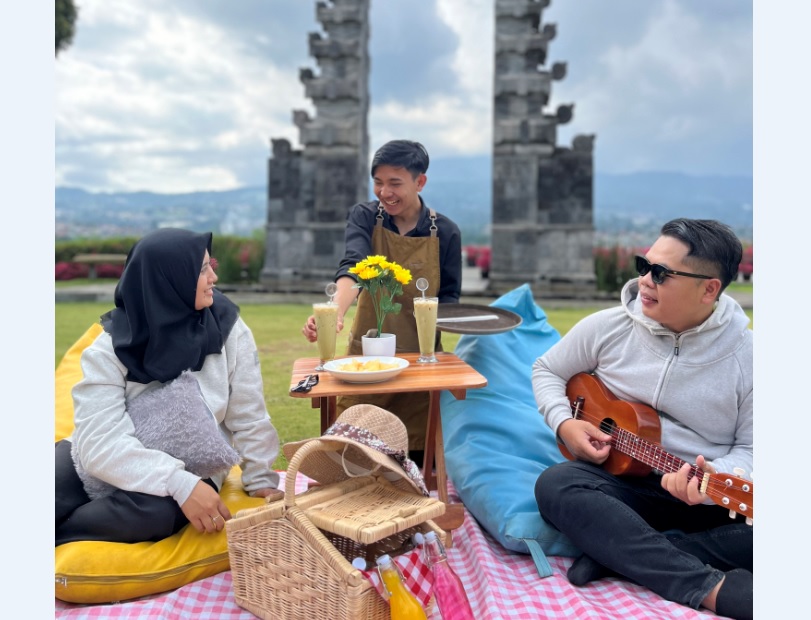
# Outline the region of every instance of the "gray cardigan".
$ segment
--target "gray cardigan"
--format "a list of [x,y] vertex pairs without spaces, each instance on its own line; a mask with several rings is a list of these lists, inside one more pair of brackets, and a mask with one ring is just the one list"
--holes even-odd
[[564,391],[567,381],[578,372],[595,372],[613,394],[621,400],[644,403],[658,411],[662,427],[662,445],[665,450],[693,464],[700,453],[720,472],[733,473],[733,467],[741,467],[750,478],[753,465],[753,333],[748,327],[749,319],[735,300],[722,293],[713,314],[703,323],[678,335],[643,315],[639,301],[637,278],[624,285],[621,306],[597,312],[583,319],[533,364],[532,381],[536,402],[547,423],[556,433],[560,424],[573,415]]
[[[172,496],[180,506],[186,501],[200,478],[184,469],[184,463],[164,452],[145,448],[135,436],[133,423],[126,411],[127,402],[145,392],[162,386],[158,381],[147,384],[126,381],[127,370],[115,355],[110,335],[103,331],[82,354],[81,363],[84,377],[73,389],[75,429],[70,439],[75,445],[75,453],[87,473],[120,489],[162,496]],[[190,373],[198,380],[204,400],[224,435],[242,457],[242,483],[247,492],[267,487],[278,487],[279,476],[271,467],[279,452],[279,438],[266,409],[257,349],[250,329],[239,317],[219,355],[208,355],[200,371]],[[226,472],[211,479],[221,488]]]

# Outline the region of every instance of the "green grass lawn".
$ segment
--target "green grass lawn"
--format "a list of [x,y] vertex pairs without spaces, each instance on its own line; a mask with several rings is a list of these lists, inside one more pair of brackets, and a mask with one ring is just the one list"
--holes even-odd
[[[252,330],[259,351],[267,406],[282,443],[318,436],[320,432],[320,411],[312,408],[310,399],[291,398],[288,393],[290,376],[294,360],[301,357],[317,357],[316,345],[306,341],[299,331],[312,310],[308,304],[240,304],[242,317]],[[55,308],[55,368],[68,349],[101,315],[112,307],[111,303],[76,302],[72,303],[56,303]],[[596,311],[596,307],[586,308],[552,309],[546,311],[549,323],[563,335],[581,318]],[[459,339],[460,335],[444,333],[442,339],[445,351],[453,351]],[[274,464],[276,469],[286,469],[286,460],[281,455]],[[346,342],[339,337],[338,352],[345,351]],[[347,327],[352,317],[351,311],[347,317]],[[747,311],[751,321],[753,312]]]

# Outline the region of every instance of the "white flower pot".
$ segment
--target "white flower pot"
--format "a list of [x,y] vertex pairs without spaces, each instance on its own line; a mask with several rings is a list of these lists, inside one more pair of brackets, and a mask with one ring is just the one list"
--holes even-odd
[[362,351],[364,356],[394,357],[396,352],[396,335],[391,333],[383,333],[378,337],[372,337],[362,336]]

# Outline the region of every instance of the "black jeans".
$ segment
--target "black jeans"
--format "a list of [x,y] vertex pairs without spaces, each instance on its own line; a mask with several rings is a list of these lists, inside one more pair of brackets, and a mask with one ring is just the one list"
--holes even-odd
[[617,573],[648,588],[668,600],[696,608],[724,576],[724,571],[740,567],[752,572],[752,527],[745,524],[743,518],[730,519],[728,510],[714,505],[688,506],[662,489],[659,476],[653,474],[643,477],[617,477],[590,463],[571,461],[557,464],[545,470],[535,484],[535,497],[542,517],[569,537],[576,546],[597,562]]
[[[176,501],[171,496],[161,497],[142,493],[117,490],[108,496],[92,500],[86,494],[81,480],[76,472],[71,456],[71,443],[66,439],[55,444],[55,546],[71,542],[86,540],[131,543],[146,541],[157,541],[172,535],[184,527],[188,521]],[[204,481],[216,489],[215,485],[209,480]]]

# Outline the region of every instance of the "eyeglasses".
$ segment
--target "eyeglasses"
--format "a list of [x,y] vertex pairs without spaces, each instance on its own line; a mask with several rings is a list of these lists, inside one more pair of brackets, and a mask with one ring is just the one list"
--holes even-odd
[[651,264],[645,257],[637,255],[635,259],[636,270],[641,278],[651,272],[653,282],[658,285],[663,283],[666,277],[672,275],[684,276],[688,277],[704,279],[712,279],[712,276],[671,270],[659,264]]
[[316,374],[312,374],[306,376],[294,387],[289,391],[300,393],[306,393],[310,391],[314,386],[318,384],[319,380],[319,376]]

